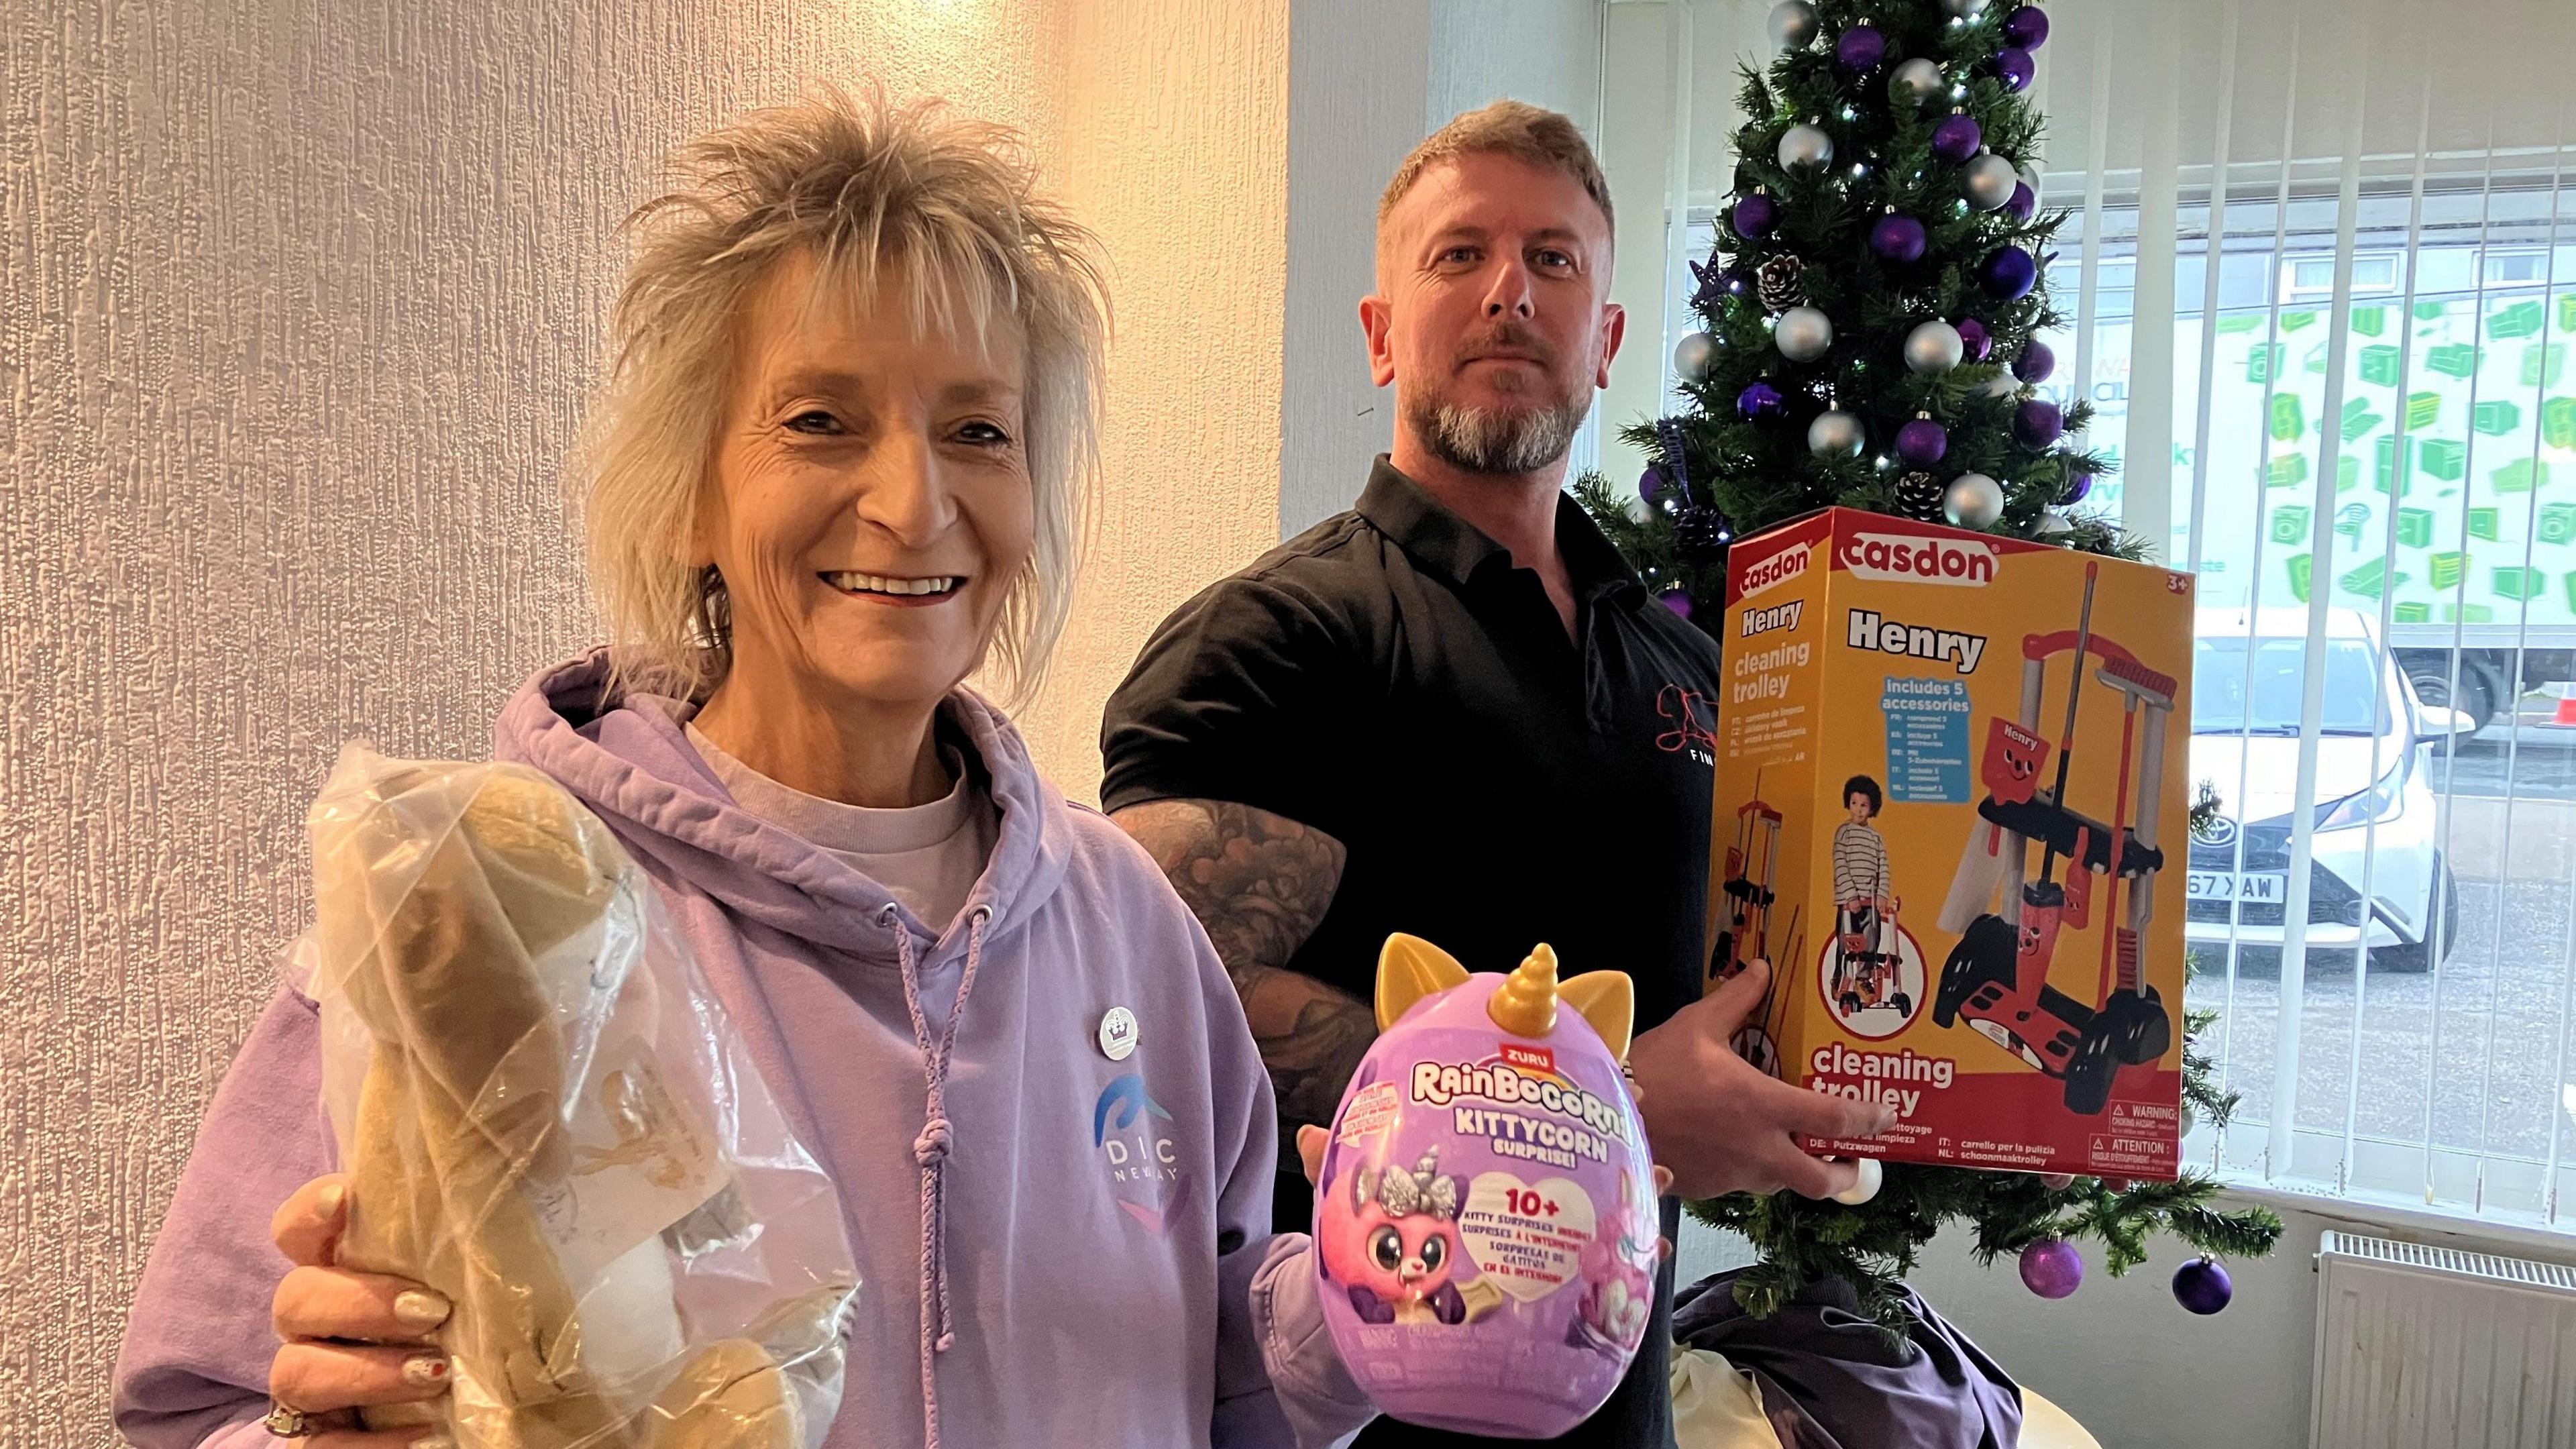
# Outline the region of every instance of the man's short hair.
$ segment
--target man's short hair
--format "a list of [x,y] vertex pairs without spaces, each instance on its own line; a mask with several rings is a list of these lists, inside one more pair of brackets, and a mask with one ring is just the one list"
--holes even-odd
[[1590,147],[1573,122],[1562,114],[1516,100],[1502,99],[1459,115],[1419,143],[1399,165],[1381,197],[1376,220],[1382,234],[1387,217],[1430,165],[1471,153],[1503,154],[1537,167],[1559,171],[1577,180],[1602,213],[1606,229],[1616,233],[1609,190]]

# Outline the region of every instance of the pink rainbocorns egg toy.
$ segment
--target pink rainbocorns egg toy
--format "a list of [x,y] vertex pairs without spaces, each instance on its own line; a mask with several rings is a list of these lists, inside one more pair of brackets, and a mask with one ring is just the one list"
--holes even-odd
[[1510,974],[1473,974],[1431,943],[1397,933],[1383,947],[1375,993],[1380,1036],[1361,1064],[1337,1114],[1318,1180],[1315,1254],[1327,1324],[1352,1375],[1388,1415],[1414,1424],[1494,1437],[1547,1438],[1567,1432],[1599,1408],[1623,1377],[1651,1318],[1659,1249],[1650,1153],[1621,1068],[1632,1026],[1633,990],[1625,974],[1598,970],[1559,983],[1553,951],[1541,944]]

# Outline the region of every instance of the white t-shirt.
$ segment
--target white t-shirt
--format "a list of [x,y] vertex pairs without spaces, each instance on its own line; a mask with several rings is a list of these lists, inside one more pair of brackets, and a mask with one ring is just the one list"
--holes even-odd
[[723,752],[692,722],[685,726],[687,737],[741,810],[796,835],[875,880],[936,933],[953,922],[986,865],[998,835],[998,818],[990,799],[956,748],[942,744],[941,757],[955,784],[944,798],[924,805],[890,809],[855,806],[803,793],[771,779]]

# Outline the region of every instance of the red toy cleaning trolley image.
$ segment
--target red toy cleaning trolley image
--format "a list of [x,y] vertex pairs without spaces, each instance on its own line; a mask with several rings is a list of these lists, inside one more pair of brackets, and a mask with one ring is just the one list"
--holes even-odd
[[[1711,866],[1710,986],[1759,955],[1774,964],[1770,998],[1736,1043],[1747,1058],[1804,1087],[1892,1104],[1900,1123],[1882,1140],[1810,1146],[1905,1161],[2154,1178],[2175,1174],[2181,1078],[2182,881],[2165,867],[2164,837],[2185,811],[2188,732],[2172,726],[2186,699],[2193,600],[2189,576],[2145,565],[1838,508],[1795,520],[1732,546],[1724,634],[1730,689],[1721,705],[1714,833],[1733,842]],[[1829,921],[1816,948],[1797,937],[1799,918]],[[1942,902],[1928,923],[1903,909],[1907,896]]]

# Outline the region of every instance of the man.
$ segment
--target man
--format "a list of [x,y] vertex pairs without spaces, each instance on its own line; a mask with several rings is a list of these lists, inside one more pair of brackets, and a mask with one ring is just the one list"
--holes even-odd
[[[1768,981],[1759,965],[1698,1003],[1713,757],[1657,709],[1659,698],[1721,699],[1719,651],[1654,601],[1562,489],[1568,444],[1606,378],[1625,320],[1607,298],[1612,250],[1611,202],[1588,147],[1566,118],[1508,100],[1459,117],[1419,146],[1390,181],[1378,211],[1377,292],[1359,305],[1375,381],[1397,387],[1397,430],[1354,510],[1325,521],[1183,605],[1150,641],[1104,719],[1105,807],[1156,856],[1225,959],[1274,1082],[1287,1149],[1301,1128],[1327,1122],[1375,1030],[1370,1002],[1377,949],[1393,929],[1429,938],[1476,970],[1506,970],[1540,940],[1554,945],[1569,972],[1619,968],[1635,978],[1640,1029],[1630,1057],[1652,1146],[1683,1197],[1787,1187],[1818,1197],[1846,1187],[1855,1170],[1800,1153],[1794,1134],[1870,1135],[1890,1124],[1885,1109],[1794,1089],[1743,1063],[1725,1045]],[[1669,1442],[1667,1270],[1645,1350],[1612,1401],[1564,1443],[1655,1446]],[[1312,1194],[1285,1152],[1276,1219],[1304,1228]],[[1466,1441],[1380,1425],[1407,1444]]]

